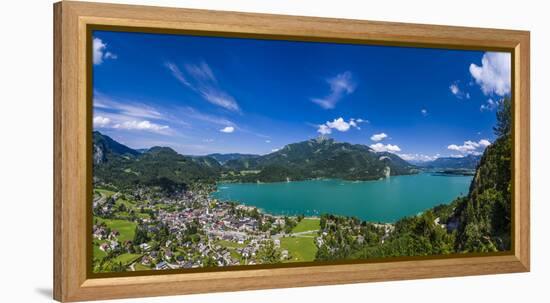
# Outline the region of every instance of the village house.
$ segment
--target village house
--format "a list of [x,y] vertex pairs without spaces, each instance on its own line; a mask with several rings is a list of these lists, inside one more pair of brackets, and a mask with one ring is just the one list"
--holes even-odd
[[105,252],[107,252],[111,249],[108,243],[102,243],[99,247],[99,249]]
[[163,261],[157,264],[155,268],[156,270],[160,270],[169,269],[169,267],[167,263]]
[[119,247],[119,243],[116,241],[114,240],[109,243],[111,244],[109,244],[111,249],[113,250]]
[[148,256],[144,256],[141,260],[141,264],[146,265],[147,265],[147,266],[151,264],[152,261],[150,257]]
[[151,248],[149,244],[147,243],[143,243],[138,246],[144,251],[148,251]]
[[169,250],[165,252],[164,256],[165,260],[170,261],[173,257],[173,253]]
[[120,234],[117,230],[112,230],[108,237],[109,240],[116,240],[117,238]]

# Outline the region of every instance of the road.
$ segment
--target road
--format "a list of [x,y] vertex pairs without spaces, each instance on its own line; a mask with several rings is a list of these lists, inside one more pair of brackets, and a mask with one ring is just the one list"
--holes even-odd
[[277,240],[281,238],[281,237],[290,236],[301,236],[313,233],[317,233],[319,231],[317,230],[307,230],[309,231],[305,231],[293,233],[288,234],[284,233],[282,233],[276,234],[271,236],[272,240]]

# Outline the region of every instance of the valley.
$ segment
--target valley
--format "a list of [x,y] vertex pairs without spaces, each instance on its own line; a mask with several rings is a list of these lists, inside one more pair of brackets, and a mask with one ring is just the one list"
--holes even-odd
[[325,137],[289,144],[275,152],[264,155],[218,154],[199,156],[182,155],[168,147],[155,147],[139,150],[132,149],[99,132],[93,132],[94,185],[92,211],[93,272],[110,272],[156,270],[322,261],[503,251],[511,249],[510,214],[511,138],[505,132],[477,158],[436,160],[423,166],[410,164],[394,153],[376,152],[364,145],[337,142]]

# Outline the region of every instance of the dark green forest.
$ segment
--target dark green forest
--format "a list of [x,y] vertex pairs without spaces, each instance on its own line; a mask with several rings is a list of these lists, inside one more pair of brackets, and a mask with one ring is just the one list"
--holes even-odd
[[[229,160],[223,165],[227,168],[227,172],[222,179],[226,182],[277,182],[291,180],[303,180],[319,178],[336,178],[348,180],[374,180],[386,177],[386,175],[401,175],[417,173],[418,169],[393,153],[376,153],[369,147],[364,145],[341,142],[337,142],[333,139],[322,137],[287,145],[280,150],[269,154],[252,158],[251,157]],[[244,170],[252,173],[241,174]]]
[[181,155],[167,147],[153,147],[141,153],[121,145],[107,136],[94,131],[94,183],[101,183],[103,187],[126,191],[142,186],[156,187],[167,193],[185,190],[191,185],[197,183],[203,183],[214,184],[220,173],[222,167],[215,159],[204,157],[195,158]]

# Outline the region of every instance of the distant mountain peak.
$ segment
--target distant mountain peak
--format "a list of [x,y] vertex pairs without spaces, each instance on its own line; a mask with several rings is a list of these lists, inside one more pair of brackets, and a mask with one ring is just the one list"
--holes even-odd
[[312,139],[310,140],[320,144],[323,143],[335,143],[335,140],[332,138],[326,135],[321,135],[314,139]]
[[108,136],[103,134],[98,131],[94,131],[92,134],[93,148],[93,153],[94,163],[98,164],[107,161],[112,155],[123,156],[136,156],[140,154],[139,152],[120,143]]
[[[326,135],[319,135],[318,137],[314,139],[310,139],[309,142],[311,142],[319,144],[331,144],[338,143],[337,141],[330,137]],[[299,142],[297,143],[301,143],[303,142]]]
[[463,157],[440,157],[432,161],[425,162],[417,164],[424,167],[433,168],[437,168],[460,169],[475,169],[480,161],[481,157],[480,155],[467,155]]

